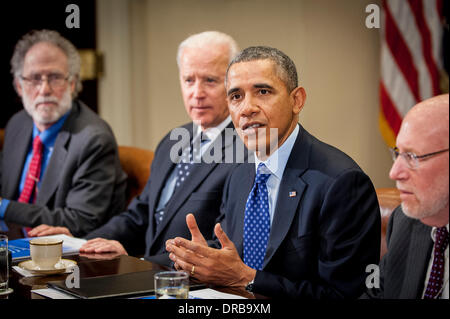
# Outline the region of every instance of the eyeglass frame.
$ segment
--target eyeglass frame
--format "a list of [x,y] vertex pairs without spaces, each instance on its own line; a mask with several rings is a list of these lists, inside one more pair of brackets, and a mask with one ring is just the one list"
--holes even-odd
[[[36,90],[39,89],[45,80],[49,86],[52,90],[58,89],[63,87],[63,85],[55,87],[53,85],[55,80],[62,80],[66,83],[71,77],[71,75],[67,75],[65,78],[63,74],[57,73],[51,73],[47,75],[35,74],[40,76],[39,80],[30,78],[31,77],[27,77],[20,75],[20,79],[32,86],[29,87]],[[59,76],[62,78],[57,78],[49,79],[49,76]],[[33,81],[40,81],[34,85]]]
[[395,148],[389,148],[393,161],[395,162],[399,156],[402,156],[405,160],[409,168],[413,169],[417,169],[419,166],[419,160],[422,159],[426,158],[446,152],[450,150],[449,148],[434,152],[421,155],[416,155],[415,153],[411,152],[405,152],[401,153],[397,147],[393,147]]

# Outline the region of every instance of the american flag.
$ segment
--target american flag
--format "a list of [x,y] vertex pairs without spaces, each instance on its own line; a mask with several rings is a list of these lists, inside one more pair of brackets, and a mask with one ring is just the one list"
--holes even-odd
[[[381,108],[380,113],[380,130],[387,144],[391,147],[395,146],[395,140],[403,118],[410,108],[421,101],[448,91],[448,78],[444,70],[443,61],[443,39],[444,25],[443,0],[383,0],[381,36],[381,66],[380,99]],[[444,77],[447,81],[446,85],[441,85],[446,81],[441,81]],[[440,86],[447,86],[446,90]]]

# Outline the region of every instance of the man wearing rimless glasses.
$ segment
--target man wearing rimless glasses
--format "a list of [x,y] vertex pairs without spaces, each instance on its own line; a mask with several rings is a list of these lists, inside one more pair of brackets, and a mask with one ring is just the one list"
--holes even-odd
[[445,94],[423,101],[412,108],[404,118],[397,139],[397,147],[391,150],[394,162],[389,175],[395,182],[400,193],[401,205],[392,213],[387,232],[388,251],[380,263],[380,288],[368,292],[369,296],[388,299],[398,298],[405,299],[449,299],[449,256],[448,239],[449,217],[449,95]]

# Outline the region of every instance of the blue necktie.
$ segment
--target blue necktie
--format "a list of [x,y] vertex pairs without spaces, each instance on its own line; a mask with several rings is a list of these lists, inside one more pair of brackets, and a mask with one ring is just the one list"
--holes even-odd
[[265,166],[262,162],[258,167],[253,187],[249,195],[245,209],[244,226],[244,263],[250,267],[261,271],[265,255],[270,232],[270,221],[268,197],[268,192],[266,183],[270,175],[263,173]]
[[[188,147],[186,147],[183,151],[180,162],[176,165],[175,170],[175,179],[176,177],[175,187],[169,200],[173,198],[173,195],[190,175],[194,164],[193,157],[195,153],[196,157],[200,152],[196,149],[192,149],[193,143]],[[158,210],[155,214],[155,222],[157,226],[161,223],[164,217],[164,212],[166,207],[168,203],[166,203],[162,209]],[[201,137],[201,147],[205,143],[209,141],[209,139],[202,132]]]

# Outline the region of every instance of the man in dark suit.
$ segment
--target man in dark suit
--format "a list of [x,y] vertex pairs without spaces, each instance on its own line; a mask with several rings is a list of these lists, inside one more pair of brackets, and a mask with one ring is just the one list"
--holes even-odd
[[255,164],[241,164],[233,170],[227,182],[223,198],[221,223],[216,224],[214,231],[219,243],[208,247],[192,215],[187,216],[187,223],[192,235],[192,241],[181,238],[170,239],[165,245],[176,268],[181,268],[202,281],[220,285],[245,287],[250,291],[272,297],[342,298],[359,296],[364,288],[366,266],[377,262],[379,258],[380,240],[380,220],[379,207],[372,183],[353,160],[339,150],[318,140],[308,133],[298,122],[299,114],[304,105],[306,96],[304,88],[298,86],[295,65],[285,54],[276,49],[265,47],[250,47],[241,52],[231,63],[227,72],[226,83],[229,110],[239,135],[248,148],[255,151]]
[[386,235],[388,250],[380,263],[379,276],[379,287],[374,286],[363,297],[394,299],[414,299],[449,298],[449,257],[448,239],[449,215],[449,95],[445,94],[423,101],[412,108],[404,118],[397,139],[397,147],[392,150],[394,162],[390,172],[390,178],[396,181],[402,203],[391,215]]
[[[109,126],[85,105],[81,102],[75,99],[81,89],[80,72],[80,59],[75,47],[56,32],[47,30],[29,32],[17,44],[11,62],[15,88],[22,99],[25,110],[18,113],[8,122],[5,132],[5,139],[0,161],[0,220],[26,226],[33,227],[43,224],[55,227],[66,227],[75,235],[82,236],[103,224],[125,206],[126,174],[121,170],[115,138]],[[30,236],[42,234],[32,230]]]
[[[228,174],[235,165],[224,163],[226,153],[233,152],[237,143],[242,143],[236,136],[226,139],[226,132],[234,131],[228,111],[224,83],[226,68],[230,60],[238,51],[236,42],[227,35],[217,32],[204,32],[190,37],[180,44],[177,58],[180,74],[180,80],[185,107],[188,114],[196,124],[190,123],[180,128],[176,128],[164,137],[157,147],[151,169],[151,175],[143,192],[132,201],[126,211],[112,219],[109,223],[87,235],[89,241],[81,248],[80,253],[95,253],[144,254],[146,259],[166,265],[171,264],[165,249],[165,240],[178,236],[188,236],[189,232],[185,222],[186,215],[191,212],[197,217],[200,229],[205,232],[207,239],[212,237],[212,228],[217,217],[224,184]],[[214,148],[215,156],[220,155],[217,161],[208,162],[203,158],[191,164],[189,160],[177,166],[180,158],[179,151],[188,149],[191,144],[200,146],[207,154]]]

